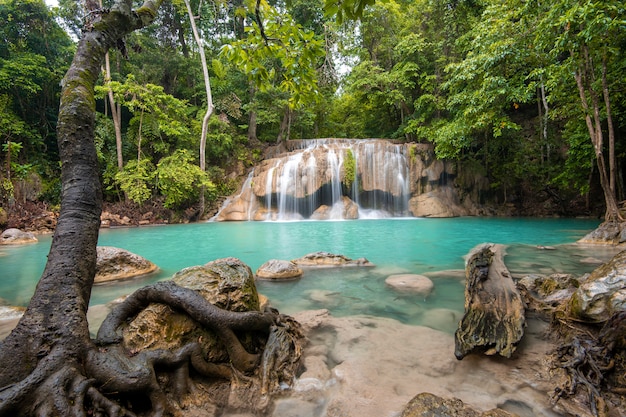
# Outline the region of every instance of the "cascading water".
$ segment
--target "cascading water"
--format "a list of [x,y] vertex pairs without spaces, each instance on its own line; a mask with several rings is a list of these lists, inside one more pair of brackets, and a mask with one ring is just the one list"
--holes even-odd
[[440,172],[426,167],[436,162],[443,167],[443,163],[429,156],[427,164],[417,150],[426,156],[425,145],[391,143],[387,140],[375,139],[360,140],[354,139],[318,139],[293,141],[288,142],[289,151],[264,161],[254,168],[251,180],[246,182],[240,194],[229,200],[230,206],[226,207],[216,216],[216,220],[258,220],[343,219],[397,217],[412,216],[411,193],[428,191],[420,181],[424,182],[425,172]]

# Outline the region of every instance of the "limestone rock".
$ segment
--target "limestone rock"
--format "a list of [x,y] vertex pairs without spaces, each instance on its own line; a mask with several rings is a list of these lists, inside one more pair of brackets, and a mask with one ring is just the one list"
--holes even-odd
[[604,222],[601,224],[594,230],[578,241],[581,243],[600,244],[607,244],[612,245],[626,242],[626,223],[614,222]]
[[596,322],[606,321],[614,314],[620,311],[626,311],[626,251],[622,251],[616,255],[608,262],[594,270],[584,281],[570,299],[569,307],[569,311],[572,316],[584,320]]
[[[389,140],[375,139],[360,140],[350,139],[320,139],[316,140],[293,140],[265,155],[265,159],[257,165],[243,185],[239,194],[232,197],[224,205],[215,219],[219,221],[234,220],[288,220],[306,217],[321,220],[341,218],[346,219],[358,218],[360,210],[373,210],[377,216],[406,216],[410,211],[414,216],[447,217],[474,214],[479,210],[471,201],[475,195],[469,195],[465,189],[459,191],[453,184],[458,175],[455,164],[437,159],[431,144],[397,143]],[[474,188],[478,183],[474,178],[466,182]],[[461,204],[459,192],[464,192]],[[476,189],[477,197],[480,190]]]
[[505,357],[511,357],[524,333],[525,319],[525,309],[520,295],[503,261],[503,254],[504,248],[500,245],[484,244],[478,246],[471,251],[466,261],[466,271],[465,310],[464,315],[455,334],[455,356],[460,360],[475,349],[481,349],[484,353],[489,355],[497,353]]
[[256,273],[257,277],[262,279],[277,280],[292,279],[301,277],[303,275],[303,271],[294,263],[290,261],[273,259],[266,262],[257,269]]
[[120,215],[111,213],[104,210],[101,215],[101,227],[105,228],[113,226],[129,226],[133,224],[130,218],[126,216],[121,217]]
[[97,246],[97,259],[95,283],[99,283],[132,278],[148,274],[157,271],[158,267],[153,263],[140,256],[123,249],[109,246]]
[[0,236],[0,245],[16,245],[34,243],[38,242],[38,240],[33,233],[25,232],[15,228],[9,228],[4,231]]
[[434,285],[431,279],[425,276],[417,274],[396,274],[388,277],[385,281],[387,285],[397,290],[423,295],[428,295],[432,292]]
[[457,195],[451,187],[443,187],[432,191],[415,196],[409,200],[409,211],[416,217],[433,217],[437,218],[444,217],[455,217],[468,215],[468,211],[459,204]]
[[429,393],[422,393],[417,395],[410,401],[402,412],[401,417],[437,417],[441,416],[452,417],[513,417],[514,415],[506,411],[499,409],[495,409],[484,412],[479,412],[466,405],[459,399],[455,398],[445,399]]
[[359,258],[354,260],[343,255],[339,255],[321,251],[308,254],[300,258],[292,260],[292,262],[301,267],[328,267],[351,266],[375,266],[371,262],[364,258]]
[[359,208],[357,204],[349,198],[344,195],[341,200],[331,207],[327,205],[322,205],[314,211],[310,218],[314,220],[344,219],[351,220],[359,218]]
[[523,277],[517,282],[517,286],[520,291],[528,310],[539,312],[552,312],[557,308],[567,303],[580,284],[576,278],[568,274],[552,274],[548,276],[544,276],[531,274]]

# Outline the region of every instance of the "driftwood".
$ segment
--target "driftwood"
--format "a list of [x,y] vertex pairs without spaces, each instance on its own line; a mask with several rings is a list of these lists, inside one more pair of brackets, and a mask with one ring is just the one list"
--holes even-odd
[[503,261],[503,253],[504,249],[502,245],[484,244],[473,249],[468,256],[466,263],[465,313],[455,334],[455,357],[460,360],[473,351],[479,349],[489,355],[497,353],[505,357],[511,357],[524,333],[525,317],[524,306],[520,295]]

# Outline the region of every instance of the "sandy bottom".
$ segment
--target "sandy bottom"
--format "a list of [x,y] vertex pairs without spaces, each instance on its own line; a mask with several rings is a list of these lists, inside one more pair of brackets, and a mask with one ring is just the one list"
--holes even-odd
[[[529,320],[524,339],[511,359],[472,354],[459,361],[454,356],[454,339],[452,335],[425,327],[406,325],[395,320],[368,316],[332,317],[327,310],[298,312],[294,316],[304,327],[308,342],[304,352],[304,370],[291,390],[276,401],[271,417],[397,417],[405,406],[417,393],[428,392],[444,397],[457,397],[480,412],[499,407],[522,417],[562,415],[551,407],[549,396],[553,388],[549,381],[546,354],[553,346],[542,337],[548,325],[538,320]],[[90,309],[89,319],[93,327],[97,327],[108,311],[104,306]],[[6,336],[16,323],[16,318],[0,320],[0,339]],[[253,417],[247,413],[227,413],[222,417]]]
[[[406,325],[391,319],[362,316],[339,318],[331,317],[326,310],[299,312],[294,317],[304,325],[309,342],[305,352],[305,371],[297,381],[290,395],[277,401],[272,417],[386,417],[399,416],[406,403],[418,393],[427,392],[444,397],[457,397],[480,412],[499,407],[520,416],[560,416],[550,405],[549,396],[553,387],[549,382],[545,355],[553,346],[542,337],[548,324],[532,319],[521,344],[511,359],[473,354],[459,361],[454,357],[454,339],[452,335],[424,327]],[[230,416],[248,416],[245,414],[230,414]]]

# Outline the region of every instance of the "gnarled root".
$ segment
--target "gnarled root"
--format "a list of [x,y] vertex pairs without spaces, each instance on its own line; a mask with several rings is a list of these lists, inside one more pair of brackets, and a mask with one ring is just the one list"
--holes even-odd
[[[84,417],[88,415],[114,417],[137,417],[133,413],[101,394],[94,386],[96,380],[88,378],[81,373],[75,364],[68,364],[55,371],[51,371],[51,362],[42,361],[38,369],[39,378],[27,378],[19,383],[2,390],[0,405],[0,416],[18,416],[22,415]],[[42,379],[45,370],[52,372]]]
[[566,398],[576,395],[580,386],[586,390],[590,409],[593,415],[602,417],[608,415],[607,403],[603,395],[606,394],[607,382],[612,374],[617,374],[617,378],[613,382],[613,391],[619,393],[624,387],[624,381],[622,377],[625,367],[623,355],[623,349],[626,345],[626,312],[621,312],[614,315],[603,327],[596,336],[589,330],[578,329],[571,324],[567,327],[570,331],[578,334],[571,337],[571,341],[558,347],[554,355],[555,367],[563,369],[567,377],[565,383],[556,388],[552,398],[555,402],[562,398]]
[[112,311],[101,325],[96,340],[96,344],[105,345],[122,341],[121,327],[127,320],[131,319],[151,303],[160,303],[165,304],[176,310],[184,312],[200,324],[214,330],[223,343],[234,367],[242,371],[249,371],[255,368],[259,362],[259,356],[246,351],[234,332],[238,330],[257,330],[267,332],[276,319],[275,313],[253,311],[247,312],[233,312],[221,309],[208,302],[196,291],[176,285],[173,281],[166,281],[142,288],[128,297]]

